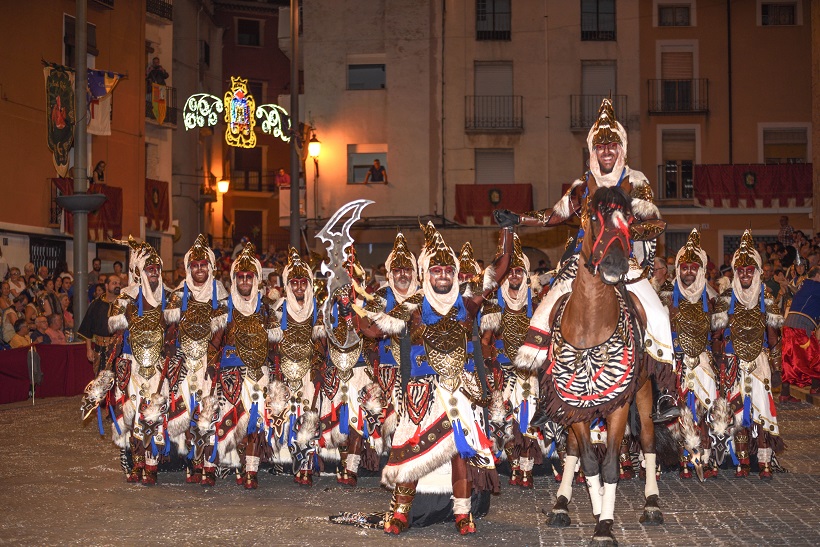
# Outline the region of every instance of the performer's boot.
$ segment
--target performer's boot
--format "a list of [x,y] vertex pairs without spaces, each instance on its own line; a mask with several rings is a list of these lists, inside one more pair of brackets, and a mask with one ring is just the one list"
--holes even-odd
[[361,459],[361,456],[357,454],[347,454],[344,464],[337,477],[337,482],[343,485],[353,487],[357,486],[357,474]]
[[126,477],[126,481],[130,483],[137,483],[142,482],[142,478],[145,465],[145,459],[144,455],[133,455],[133,466],[130,472]]
[[513,456],[513,442],[509,442],[505,445],[504,449],[511,471],[510,478],[508,482],[509,485],[520,485],[521,474],[519,462],[519,459]]
[[454,498],[453,505],[453,510],[455,517],[455,524],[460,535],[466,535],[476,533],[476,527],[470,511],[471,509],[471,498],[467,497],[468,498]]
[[406,483],[404,484],[397,484],[394,489],[389,512],[392,516],[385,521],[384,529],[385,533],[397,535],[406,530],[409,526],[409,515],[416,492],[415,487],[412,483]]
[[532,458],[521,457],[519,460],[520,472],[521,473],[518,485],[526,489],[533,489],[533,473],[534,459]]
[[203,464],[202,457],[194,458],[190,463],[190,467],[186,467],[186,483],[198,483],[201,481],[203,470]]
[[257,475],[260,459],[258,456],[254,456],[246,455],[245,460],[245,471],[243,477],[244,489],[258,489],[258,482]]
[[158,465],[158,459],[153,457],[146,456],[145,463],[145,467],[142,480],[142,485],[155,485],[157,481]]
[[629,452],[629,441],[625,438],[621,441],[619,458],[620,476],[620,480],[630,480],[634,478],[634,471],[630,453]]
[[679,477],[682,479],[691,479],[692,475],[691,471],[688,466],[689,461],[688,457],[684,453],[683,447],[679,447],[679,456],[680,466]]
[[760,470],[759,475],[760,479],[765,480],[769,480],[773,479],[771,465],[772,449],[767,447],[766,448],[758,447],[758,458]]
[[303,467],[301,467],[294,477],[294,482],[302,486],[311,487],[313,484],[312,470],[303,464]]
[[582,469],[579,469],[575,477],[575,483],[581,485],[585,485],[587,482],[586,477]]
[[203,468],[203,472],[202,477],[200,482],[201,486],[205,487],[214,486],[216,478],[216,466],[209,462],[206,462]]
[[718,475],[718,469],[710,459],[711,453],[711,448],[703,448],[703,457],[704,471],[703,473],[704,479],[711,478],[716,478]]
[[749,434],[748,429],[744,428],[735,433],[734,439],[736,455],[739,461],[739,464],[734,477],[740,478],[749,476],[750,469],[749,448]]

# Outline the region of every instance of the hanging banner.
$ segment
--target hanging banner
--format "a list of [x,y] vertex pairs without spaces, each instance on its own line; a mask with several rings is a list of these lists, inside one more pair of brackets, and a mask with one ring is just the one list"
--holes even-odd
[[166,115],[166,96],[167,90],[166,86],[154,83],[151,84],[152,90],[152,109],[154,117],[158,124],[162,125]]
[[73,146],[75,116],[74,99],[74,72],[62,66],[49,64],[44,67],[45,84],[47,103],[47,144],[53,155],[53,163],[59,177],[67,177],[69,170],[70,152]]
[[89,106],[87,132],[92,135],[107,136],[111,135],[112,98],[110,94],[97,99],[90,99]]
[[168,183],[164,181],[146,179],[145,184],[145,213],[148,228],[159,231],[164,231],[168,229],[170,223],[169,206]]

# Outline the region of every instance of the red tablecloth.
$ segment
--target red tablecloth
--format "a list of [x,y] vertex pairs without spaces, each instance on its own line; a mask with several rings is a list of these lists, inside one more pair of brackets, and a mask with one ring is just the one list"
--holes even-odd
[[[71,396],[81,394],[86,386],[93,378],[92,364],[87,361],[85,344],[51,345],[38,344],[35,348],[39,354],[43,380],[36,390],[36,397]],[[9,350],[0,351],[0,404],[26,400],[28,395],[29,381],[27,362],[28,347]]]

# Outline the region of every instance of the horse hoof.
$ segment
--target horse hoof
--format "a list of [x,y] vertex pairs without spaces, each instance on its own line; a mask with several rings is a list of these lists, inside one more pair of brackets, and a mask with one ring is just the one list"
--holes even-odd
[[659,497],[656,495],[650,495],[646,500],[644,510],[642,515],[638,520],[642,524],[651,526],[663,524],[664,521],[662,512],[659,505]]
[[602,520],[597,523],[593,537],[588,545],[591,547],[617,547],[618,544],[612,532],[613,520],[609,519]]
[[548,515],[547,523],[550,527],[561,528],[567,527],[571,525],[571,520],[567,512],[563,511],[554,511]]

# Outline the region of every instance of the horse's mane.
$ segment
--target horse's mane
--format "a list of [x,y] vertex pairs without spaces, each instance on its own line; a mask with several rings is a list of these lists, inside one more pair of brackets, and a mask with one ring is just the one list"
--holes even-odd
[[619,210],[625,215],[631,214],[631,200],[621,187],[600,187],[592,197],[590,205],[591,210],[600,210],[603,214],[608,214],[615,210]]

